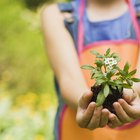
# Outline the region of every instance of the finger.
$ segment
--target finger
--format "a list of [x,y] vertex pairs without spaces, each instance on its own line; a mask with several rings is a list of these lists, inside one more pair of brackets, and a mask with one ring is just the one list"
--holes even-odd
[[103,109],[101,113],[100,126],[101,127],[103,127],[107,125],[109,116],[109,111],[107,109]]
[[119,119],[122,123],[127,123],[133,121],[133,119],[128,116],[128,115],[124,110],[121,105],[117,102],[116,101],[113,105],[117,115]]
[[140,117],[140,108],[139,107],[135,107],[135,108],[128,104],[125,100],[121,99],[118,100],[120,101],[118,101],[126,113],[132,118],[136,119]]
[[123,92],[123,99],[125,99],[127,103],[131,103],[136,97],[136,94],[131,90],[133,89],[124,89]]
[[102,107],[97,107],[99,108],[96,108],[92,117],[87,127],[88,129],[92,130],[98,127],[99,127],[100,121],[100,119]]
[[77,113],[76,119],[79,126],[83,128],[85,128],[87,126],[91,119],[93,115],[96,105],[94,102],[92,102],[88,105],[88,109],[87,107],[86,111],[79,110],[78,109],[79,113]]
[[109,116],[109,125],[108,123],[109,127],[114,128],[122,125],[121,121],[119,120],[115,114],[111,113]]
[[93,94],[90,90],[88,91],[86,91],[82,96],[79,101],[79,105],[81,108],[86,109],[91,101]]

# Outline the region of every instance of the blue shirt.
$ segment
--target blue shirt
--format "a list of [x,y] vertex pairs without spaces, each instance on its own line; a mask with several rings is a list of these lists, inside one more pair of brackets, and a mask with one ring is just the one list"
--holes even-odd
[[108,40],[121,40],[127,38],[131,37],[130,36],[131,23],[130,16],[129,12],[127,12],[121,16],[117,18],[110,20],[103,21],[99,22],[93,22],[89,21],[85,11],[84,16],[84,23],[85,35],[85,39],[87,44],[92,42]]
[[[133,35],[131,31],[134,30],[133,25],[131,19],[130,12],[128,11],[124,13],[124,14],[117,18],[111,19],[113,20],[108,20],[96,22],[93,22],[89,20],[87,14],[86,9],[84,12],[83,21],[84,27],[84,31],[85,37],[84,35],[85,45],[90,43],[98,41],[113,40],[131,39],[132,39],[136,38],[134,33]],[[78,19],[78,12],[79,2],[75,1],[72,2],[72,3],[74,10],[74,16],[75,14]],[[135,3],[135,0],[132,0],[133,4]],[[140,8],[140,5],[139,6]]]

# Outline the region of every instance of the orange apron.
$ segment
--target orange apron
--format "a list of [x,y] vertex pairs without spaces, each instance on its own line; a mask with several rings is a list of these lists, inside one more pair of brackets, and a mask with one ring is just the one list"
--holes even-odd
[[[78,28],[78,52],[80,65],[89,64],[93,65],[94,60],[93,55],[89,52],[93,49],[103,54],[105,53],[108,48],[110,48],[112,52],[114,52],[118,53],[121,58],[120,67],[122,67],[125,63],[127,60],[131,65],[131,69],[135,69],[136,67],[138,57],[139,53],[140,35],[139,27],[134,8],[130,0],[126,0],[127,4],[128,4],[136,34],[137,36],[137,40],[128,39],[119,41],[103,41],[90,44],[86,46],[82,45],[84,44],[84,31],[82,19],[85,5],[85,0],[81,0],[80,3],[79,12],[80,16]],[[140,138],[140,120],[136,120],[136,121],[123,126],[116,129],[111,129],[107,127],[101,128],[96,129],[92,131],[78,127],[78,126],[75,119],[76,117],[76,112],[73,111],[70,107],[66,106],[65,106],[61,114],[59,124],[59,140],[139,140]],[[82,70],[84,76],[86,81],[89,88],[93,85],[94,81],[93,82],[90,78],[90,72],[88,71]]]

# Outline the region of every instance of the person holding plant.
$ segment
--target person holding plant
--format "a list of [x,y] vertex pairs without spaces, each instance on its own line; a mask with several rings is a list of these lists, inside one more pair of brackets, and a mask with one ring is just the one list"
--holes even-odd
[[[140,10],[140,0],[78,0],[70,2],[51,5],[44,9],[42,15],[42,20],[47,52],[49,60],[55,75],[55,85],[58,97],[59,104],[55,120],[55,140],[62,140],[107,140],[138,140],[140,136],[139,130],[140,128],[140,83],[134,83],[140,79],[133,78],[134,73],[136,78],[140,78],[140,52],[139,48],[140,44],[140,30],[138,21]],[[112,85],[117,83],[117,89],[122,92],[122,98],[118,98],[118,100],[113,103],[114,112],[104,106],[104,96],[100,94],[102,98],[97,98],[97,100],[92,100],[95,94],[95,90],[91,91],[91,87],[96,84],[97,80],[99,86],[106,82],[101,78],[99,79],[99,73],[95,74],[94,66],[93,65],[96,60],[90,52],[96,52],[96,57],[99,58],[99,54],[103,56],[103,65],[107,64],[107,60],[114,60],[116,56],[111,56],[113,53],[118,54],[121,58],[120,64],[114,62],[113,66],[110,67],[111,71],[114,71],[113,75],[119,75],[124,74],[121,80],[111,81],[108,80],[108,83],[112,83],[111,87],[104,86],[105,96],[107,97],[111,90],[113,95],[115,91],[109,89],[116,88],[116,85]],[[85,65],[89,64],[93,69],[91,76],[93,76],[91,80],[89,71],[81,70],[80,67]],[[104,77],[108,76],[109,71],[102,73]],[[101,64],[96,62],[97,67]],[[109,56],[105,58],[107,52]],[[130,73],[133,74],[129,78]],[[122,88],[118,88],[121,84]],[[125,81],[128,83],[123,83]],[[131,87],[132,89],[127,89]]]

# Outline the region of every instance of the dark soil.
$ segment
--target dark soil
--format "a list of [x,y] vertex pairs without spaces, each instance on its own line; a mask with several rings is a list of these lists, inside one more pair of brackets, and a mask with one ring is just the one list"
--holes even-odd
[[[118,89],[114,89],[110,87],[111,92],[108,96],[103,104],[103,108],[107,108],[109,111],[115,114],[116,114],[115,109],[114,111],[113,103],[118,101],[118,99],[122,98],[122,93],[120,93]],[[90,88],[92,89],[91,90],[94,94],[93,93],[93,97],[92,101],[96,102],[97,96],[100,91],[102,88],[102,86],[95,86],[97,87],[94,86]]]

